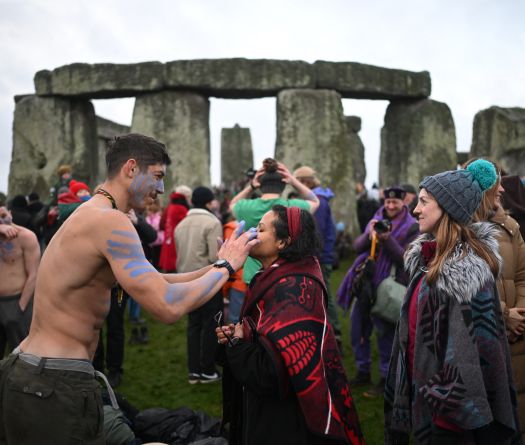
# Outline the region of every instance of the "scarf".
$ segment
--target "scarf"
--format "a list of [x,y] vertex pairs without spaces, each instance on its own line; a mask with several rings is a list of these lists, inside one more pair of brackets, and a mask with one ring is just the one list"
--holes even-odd
[[[350,292],[359,265],[363,263],[369,255],[368,251],[359,254],[343,280],[337,292],[337,301],[346,311],[352,304]],[[408,210],[405,205],[401,212],[391,220],[392,226],[391,237],[397,240],[402,245],[406,244],[408,233],[412,226],[417,223]],[[372,280],[374,291],[383,280],[389,276],[392,262],[389,256],[379,244],[379,253],[376,259],[374,273]],[[384,206],[379,208],[371,219],[379,220],[384,219]],[[369,222],[362,236],[368,236],[370,232],[371,223]]]
[[324,302],[326,291],[318,261],[313,257],[308,257],[292,263],[281,259],[268,268],[257,273],[250,284],[241,312],[241,317],[249,317],[256,327],[257,339],[270,355],[278,371],[281,396],[292,390],[296,395],[300,407],[310,431],[315,434],[345,441],[352,444],[364,444],[357,414],[344,370],[332,327],[327,321],[326,308]]

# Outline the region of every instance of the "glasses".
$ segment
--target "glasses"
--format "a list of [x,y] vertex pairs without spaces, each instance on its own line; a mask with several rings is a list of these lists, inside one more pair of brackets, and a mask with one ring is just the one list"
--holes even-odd
[[215,314],[214,319],[218,327],[227,339],[229,345],[233,346],[232,337],[224,331],[222,327],[223,325],[223,311],[220,311]]

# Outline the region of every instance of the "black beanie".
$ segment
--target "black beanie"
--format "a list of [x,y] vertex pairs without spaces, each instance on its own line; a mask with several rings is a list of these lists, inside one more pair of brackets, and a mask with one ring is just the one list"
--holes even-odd
[[208,188],[203,186],[199,186],[194,189],[192,195],[192,203],[195,208],[205,208],[206,205],[215,199],[213,192]]
[[260,180],[260,189],[262,193],[274,193],[281,194],[286,186],[286,183],[282,181],[282,174],[275,172],[270,173],[268,172],[261,176]]

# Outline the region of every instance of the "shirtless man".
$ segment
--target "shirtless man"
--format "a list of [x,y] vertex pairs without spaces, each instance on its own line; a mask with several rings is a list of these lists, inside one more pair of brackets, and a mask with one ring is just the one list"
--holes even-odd
[[0,444],[104,444],[100,390],[91,362],[98,340],[100,330],[110,306],[110,290],[116,281],[147,311],[163,323],[174,323],[185,314],[207,302],[226,282],[231,274],[242,266],[252,246],[258,243],[253,232],[238,236],[242,228],[220,248],[217,263],[195,272],[165,275],[158,273],[146,259],[138,235],[126,214],[131,208],[142,210],[164,191],[163,179],[170,160],[164,145],[146,136],[132,134],[115,138],[106,155],[107,179],[96,195],[77,209],[65,222],[51,241],[43,256],[37,278],[33,319],[29,336],[20,344],[20,353],[12,355],[0,364]]
[[40,257],[40,250],[38,240],[33,232],[23,227],[13,224],[11,213],[5,206],[0,206],[0,360],[4,355],[7,344],[12,351],[28,335],[31,318],[31,299],[34,293],[37,273]]

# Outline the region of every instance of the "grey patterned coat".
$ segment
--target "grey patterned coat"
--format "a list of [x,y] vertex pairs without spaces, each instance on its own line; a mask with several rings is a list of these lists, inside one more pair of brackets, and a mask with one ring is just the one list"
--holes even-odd
[[[464,431],[461,443],[483,443],[492,434],[497,434],[497,444],[513,443],[517,432],[516,404],[508,345],[494,278],[488,265],[469,248],[459,244],[454,255],[447,260],[435,284],[429,287],[424,276],[422,245],[433,237],[425,234],[416,239],[407,250],[405,261],[410,280],[394,341],[389,372],[385,387],[385,443],[403,443],[411,433],[415,444],[430,444],[432,420],[437,418]],[[409,298],[420,281],[417,306],[417,321],[412,378],[409,382],[407,370],[408,322]],[[476,223],[471,226],[478,237],[499,257],[494,227],[487,223]]]

